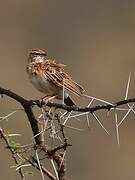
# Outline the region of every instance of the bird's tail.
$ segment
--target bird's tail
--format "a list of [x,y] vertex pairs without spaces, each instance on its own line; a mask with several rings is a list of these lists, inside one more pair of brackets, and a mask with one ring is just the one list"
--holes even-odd
[[75,104],[72,99],[68,96],[64,99],[64,103],[68,106],[74,106]]

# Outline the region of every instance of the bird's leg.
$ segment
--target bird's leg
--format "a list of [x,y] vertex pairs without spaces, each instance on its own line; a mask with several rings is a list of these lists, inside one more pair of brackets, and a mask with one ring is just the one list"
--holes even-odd
[[56,98],[56,96],[47,96],[49,95],[45,96],[44,97],[40,99],[41,105],[44,104],[46,105],[48,102]]

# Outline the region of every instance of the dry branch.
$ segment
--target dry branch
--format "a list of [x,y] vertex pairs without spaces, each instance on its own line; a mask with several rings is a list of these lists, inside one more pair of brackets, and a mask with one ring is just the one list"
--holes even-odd
[[[53,160],[57,166],[56,170],[59,178],[59,180],[65,180],[66,178],[65,171],[66,173],[66,165],[64,157],[64,153],[66,152],[66,148],[71,145],[67,142],[67,139],[65,135],[64,126],[60,121],[59,117],[56,118],[57,121],[60,128],[61,135],[63,139],[63,143],[58,146],[54,148],[51,148],[42,142],[42,133],[41,133],[38,125],[38,121],[35,117],[34,113],[33,112],[33,106],[37,106],[40,108],[44,105],[45,105],[51,108],[51,107],[55,107],[55,109],[61,109],[65,110],[69,112],[73,111],[80,112],[88,112],[92,114],[94,114],[95,111],[102,110],[104,109],[109,111],[109,110],[118,108],[119,106],[131,103],[135,103],[135,98],[129,99],[124,100],[113,103],[91,107],[67,106],[67,105],[49,102],[46,105],[45,103],[38,100],[28,100],[10,90],[0,87],[0,93],[1,95],[5,95],[15,100],[22,105],[26,114],[31,127],[35,142],[35,144],[34,148],[43,151],[48,158],[48,159]],[[28,159],[27,158],[27,162],[28,162],[37,169],[42,171],[45,174],[51,179],[57,179],[54,175],[49,172],[42,164],[38,164],[38,161],[34,158],[36,157],[31,157],[32,160]],[[7,143],[4,135],[2,132],[4,131],[0,131],[0,133],[2,137],[5,141]],[[20,173],[23,179],[23,175],[20,169]],[[11,153],[13,154],[12,150],[11,148]],[[64,149],[63,150],[63,151],[60,150]]]

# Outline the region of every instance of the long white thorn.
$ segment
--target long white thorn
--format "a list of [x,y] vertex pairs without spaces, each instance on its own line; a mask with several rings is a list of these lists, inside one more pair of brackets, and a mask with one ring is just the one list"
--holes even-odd
[[38,154],[37,149],[36,152],[36,156],[38,164],[41,174],[43,180],[45,180],[44,174],[42,170],[41,165]]
[[0,121],[2,121],[9,118],[11,116],[18,111],[15,111],[17,110],[14,111],[3,117],[0,117],[1,120]]
[[60,111],[61,114],[60,119],[67,115],[69,112],[67,111],[62,114]]
[[95,97],[87,95],[84,94],[83,96],[93,99],[94,99],[101,102],[112,105],[113,107],[113,104],[109,102]]
[[83,112],[85,113],[80,113],[73,115],[72,115],[68,118],[75,118],[76,117],[85,115],[89,113],[90,112]]
[[87,112],[86,117],[88,128],[90,128],[90,124],[89,115]]
[[63,154],[63,155],[60,165],[59,170],[60,170],[63,162],[65,158],[66,153],[66,149]]
[[[25,167],[29,167],[33,165],[30,164],[24,164],[19,166],[16,168],[16,172],[17,171],[22,168]],[[13,166],[12,165],[12,167],[13,167]]]
[[134,105],[133,103],[132,105],[129,109],[125,115],[119,123],[118,126],[120,126],[126,118],[132,109]]
[[65,88],[64,83],[65,83],[63,78],[63,95],[62,100],[62,104],[64,104],[65,92]]
[[98,118],[93,112],[92,114],[93,116],[102,128],[102,130],[103,128],[105,132],[109,135],[111,134],[107,131],[107,130],[102,124]]
[[[129,86],[130,86],[131,78],[131,71],[129,74],[127,85],[126,91],[125,100],[128,98]],[[131,105],[129,103],[127,104],[130,109],[131,107]],[[134,109],[131,109],[133,113],[135,113]]]
[[81,129],[67,125],[64,125],[65,128],[73,129],[74,130],[83,132],[81,131],[85,131],[85,129]]
[[91,100],[87,106],[87,107],[91,107],[90,106],[94,100],[95,99],[91,99]]
[[53,159],[51,159],[51,162],[55,172],[57,180],[59,180],[58,173],[54,163]]
[[116,132],[117,142],[119,146],[120,144],[119,131],[118,127],[119,129],[118,122],[118,117],[116,109],[115,112],[115,120]]
[[[135,114],[135,111],[132,107],[131,111]],[[131,107],[131,105],[129,104],[127,104],[130,109]]]
[[127,85],[126,89],[125,100],[128,98],[129,88],[130,83],[131,79],[131,71],[129,74]]
[[69,112],[69,113],[65,120],[63,124],[64,126],[66,124],[71,114],[71,112]]

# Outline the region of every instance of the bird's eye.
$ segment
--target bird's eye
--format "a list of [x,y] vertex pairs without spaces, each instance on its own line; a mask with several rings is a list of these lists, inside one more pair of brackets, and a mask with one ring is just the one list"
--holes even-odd
[[31,68],[27,65],[26,68],[27,71]]

